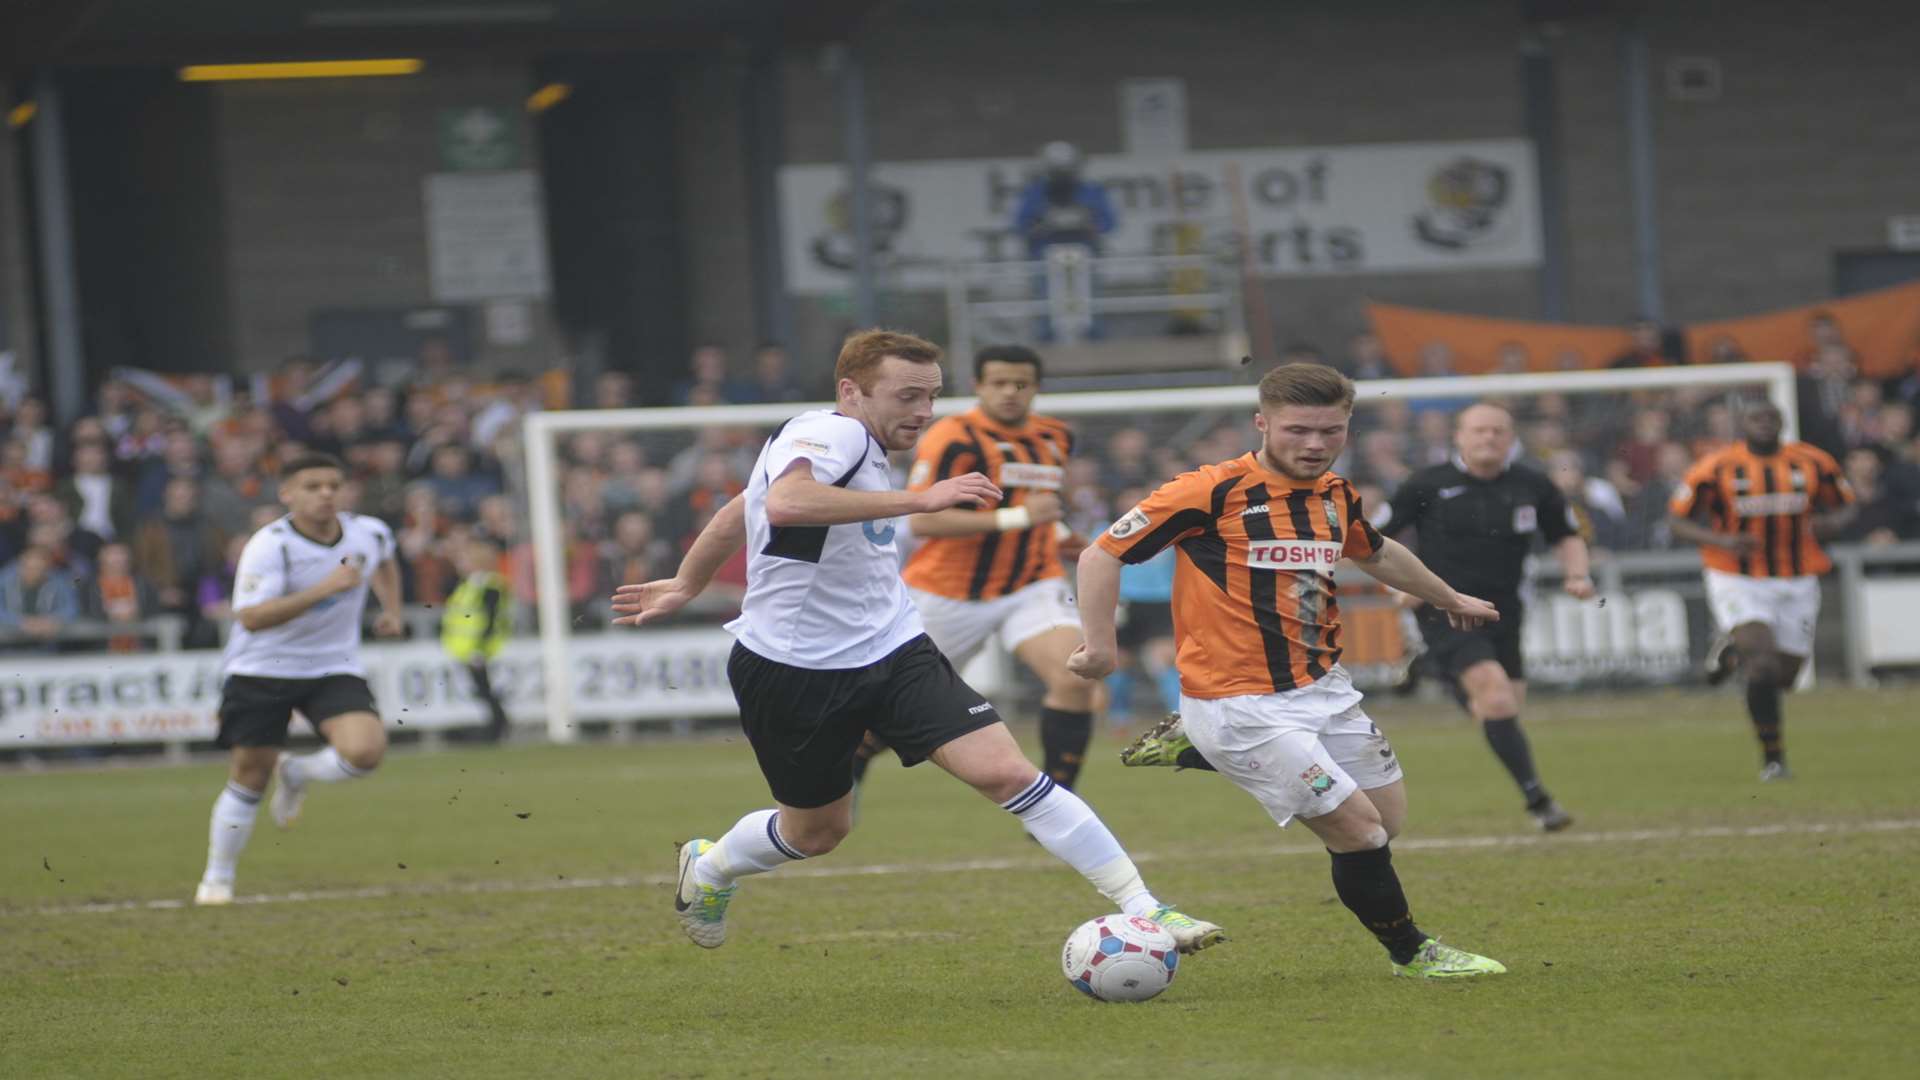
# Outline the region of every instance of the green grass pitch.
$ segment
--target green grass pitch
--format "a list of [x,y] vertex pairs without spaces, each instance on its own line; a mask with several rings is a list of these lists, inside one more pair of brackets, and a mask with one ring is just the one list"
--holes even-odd
[[1109,903],[1025,838],[1015,821],[932,767],[875,766],[854,835],[833,855],[743,884],[724,949],[708,953],[686,942],[669,910],[674,840],[718,833],[768,799],[741,739],[396,753],[369,782],[316,789],[296,830],[277,832],[263,810],[237,886],[246,903],[208,911],[183,906],[198,876],[222,765],[56,770],[0,776],[0,1069],[6,1076],[917,1077],[1920,1076],[1920,691],[1821,691],[1789,699],[1787,733],[1797,780],[1764,786],[1737,695],[1658,693],[1538,701],[1526,715],[1544,778],[1579,820],[1566,835],[1536,836],[1480,736],[1448,707],[1373,701],[1408,770],[1412,815],[1394,856],[1422,927],[1507,963],[1510,975],[1461,986],[1393,980],[1384,954],[1333,897],[1325,857],[1302,827],[1276,831],[1250,799],[1214,775],[1120,768],[1115,739],[1101,735],[1080,788],[1133,852],[1155,892],[1229,928],[1230,943],[1184,962],[1170,991],[1145,1006],[1100,1005],[1071,990],[1057,968],[1064,935]]

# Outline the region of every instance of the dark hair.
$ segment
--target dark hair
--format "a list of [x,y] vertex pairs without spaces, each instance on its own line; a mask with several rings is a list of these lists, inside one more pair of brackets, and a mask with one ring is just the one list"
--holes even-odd
[[284,481],[290,479],[302,471],[313,469],[334,469],[345,473],[345,466],[339,458],[330,454],[319,452],[305,452],[291,458],[280,467],[280,478]]
[[1261,408],[1274,408],[1290,405],[1314,407],[1336,406],[1351,410],[1355,395],[1355,388],[1351,380],[1334,368],[1318,363],[1290,363],[1277,366],[1263,375],[1258,387]]
[[1034,369],[1036,380],[1045,377],[1041,356],[1026,346],[1015,344],[989,346],[977,351],[974,362],[974,373],[976,380],[983,377],[986,364],[995,362],[1014,364],[1031,365]]

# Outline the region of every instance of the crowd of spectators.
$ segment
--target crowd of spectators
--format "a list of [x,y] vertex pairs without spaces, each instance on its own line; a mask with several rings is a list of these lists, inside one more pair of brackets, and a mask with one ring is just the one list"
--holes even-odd
[[[348,465],[346,508],[386,519],[397,536],[407,603],[436,608],[457,583],[454,554],[474,535],[495,542],[519,604],[534,601],[520,418],[553,404],[616,409],[637,404],[631,376],[611,371],[572,388],[571,400],[555,401],[543,381],[512,373],[485,380],[440,367],[417,381],[396,386],[317,378],[316,364],[298,359],[281,366],[266,393],[209,376],[176,381],[158,395],[148,380],[114,380],[101,387],[91,413],[57,429],[43,401],[26,393],[0,394],[0,649],[143,648],[139,625],[158,615],[173,616],[188,646],[213,646],[221,639],[238,551],[252,531],[279,516],[276,465],[306,449],[334,453]],[[563,440],[561,493],[568,598],[585,629],[614,585],[667,575],[713,512],[741,491],[765,432],[754,426],[707,426],[697,432],[583,432]],[[1724,390],[1586,395],[1543,394],[1513,399],[1524,451],[1564,491],[1597,548],[1622,552],[1672,547],[1664,507],[1695,458],[1734,438],[1734,415]],[[1845,339],[1816,323],[1798,388],[1802,435],[1839,459],[1865,507],[1845,539],[1869,543],[1920,538],[1920,353],[1899,377],[1884,382],[1860,378]],[[1092,534],[1167,476],[1253,447],[1243,410],[1216,416],[1161,414],[1089,420],[1069,476],[1070,525]],[[1358,409],[1349,449],[1337,466],[1377,505],[1412,469],[1448,458],[1453,399],[1390,399]],[[695,349],[673,400],[690,405],[821,400],[830,388],[796,379],[785,350],[769,344],[737,368],[722,348]],[[1286,359],[1328,361],[1359,377],[1387,377],[1393,370],[1377,340],[1364,334],[1331,360],[1306,343],[1289,347]],[[744,588],[743,558],[721,571],[711,605],[724,610]],[[1642,337],[1617,367],[1663,362],[1658,332]],[[1449,347],[1436,341],[1416,361],[1422,375],[1449,374]]]

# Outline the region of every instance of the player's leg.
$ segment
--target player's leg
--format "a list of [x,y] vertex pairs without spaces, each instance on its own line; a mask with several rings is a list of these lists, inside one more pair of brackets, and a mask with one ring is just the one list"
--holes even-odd
[[[1005,606],[1002,602],[979,602],[958,600],[908,587],[907,592],[919,611],[928,636],[939,650],[947,656],[957,670],[966,666],[990,638]],[[855,755],[853,768],[856,788],[863,783],[872,760],[888,748],[887,743],[873,732],[867,732]]]
[[927,758],[1016,816],[1030,836],[1053,855],[1074,868],[1124,913],[1155,919],[1174,936],[1182,952],[1192,953],[1226,940],[1226,933],[1218,925],[1193,918],[1160,901],[1147,887],[1133,861],[1110,830],[1083,799],[1031,765],[1004,724],[997,721],[943,743],[931,750]]
[[1013,648],[1015,656],[1041,679],[1045,688],[1040,724],[1044,771],[1058,783],[1071,789],[1076,783],[1093,730],[1096,684],[1073,675],[1066,666],[1068,658],[1083,639],[1077,626],[1055,626],[1019,642]]
[[1784,751],[1782,703],[1786,690],[1791,687],[1800,667],[1799,658],[1786,656],[1778,648],[1773,630],[1767,623],[1756,621],[1734,626],[1729,635],[1742,656],[1740,670],[1744,678],[1746,706],[1763,757],[1762,780],[1783,779],[1787,774]]
[[231,749],[230,775],[211,810],[207,861],[194,898],[197,905],[230,904],[238,860],[249,841],[260,802],[269,785],[274,765],[285,743],[293,699],[286,680],[233,676],[224,683],[219,711],[220,728],[217,743]]
[[676,914],[689,938],[704,948],[717,948],[725,942],[727,911],[741,878],[769,872],[786,864],[831,851],[852,830],[853,754],[869,724],[870,701],[884,688],[884,670],[813,671],[768,660],[736,644],[729,659],[728,676],[741,712],[742,726],[776,805],[747,813],[716,840],[697,837],[677,845]]
[[371,691],[364,679],[343,675],[319,679],[313,691],[296,706],[328,744],[310,754],[282,754],[275,768],[275,783],[269,811],[280,828],[290,827],[299,817],[310,786],[362,779],[370,775],[382,762],[388,743],[384,726],[374,707]]
[[990,703],[962,680],[945,657],[929,643],[923,648],[910,647],[892,658],[885,715],[873,721],[909,766],[928,759],[1017,817],[1030,836],[1055,856],[1070,865],[1127,914],[1155,918],[1177,939],[1183,952],[1198,951],[1225,939],[1224,931],[1214,924],[1195,920],[1164,904],[1147,889],[1136,867],[1112,833],[1084,801],[1028,761]]
[[1527,737],[1519,721],[1524,698],[1524,681],[1512,678],[1500,659],[1488,658],[1475,661],[1459,673],[1458,682],[1466,696],[1468,711],[1480,725],[1487,744],[1509,774],[1525,799],[1526,810],[1544,830],[1556,831],[1572,824],[1572,818],[1557,805],[1538,776]]
[[1782,699],[1800,665],[1786,662],[1779,637],[1782,629],[1792,632],[1797,649],[1786,650],[1803,656],[1811,652],[1812,615],[1817,615],[1817,581],[1813,583],[1811,612],[1804,610],[1805,598],[1774,582],[1711,570],[1704,572],[1707,599],[1717,625],[1731,641],[1740,658],[1737,669],[1743,677],[1747,710],[1763,755],[1762,781],[1787,778],[1782,731]]

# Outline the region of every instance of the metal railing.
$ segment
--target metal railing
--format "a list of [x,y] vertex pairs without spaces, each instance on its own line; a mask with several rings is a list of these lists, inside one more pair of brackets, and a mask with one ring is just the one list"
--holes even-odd
[[1211,254],[1095,256],[1088,247],[1070,244],[1050,246],[1041,260],[957,261],[947,264],[950,354],[969,357],[983,336],[995,341],[1031,341],[1042,338],[1057,344],[1074,345],[1094,337],[1102,315],[1166,315],[1190,323],[1196,331],[1221,336],[1223,361],[1244,353],[1246,336],[1239,275],[1231,260]]

